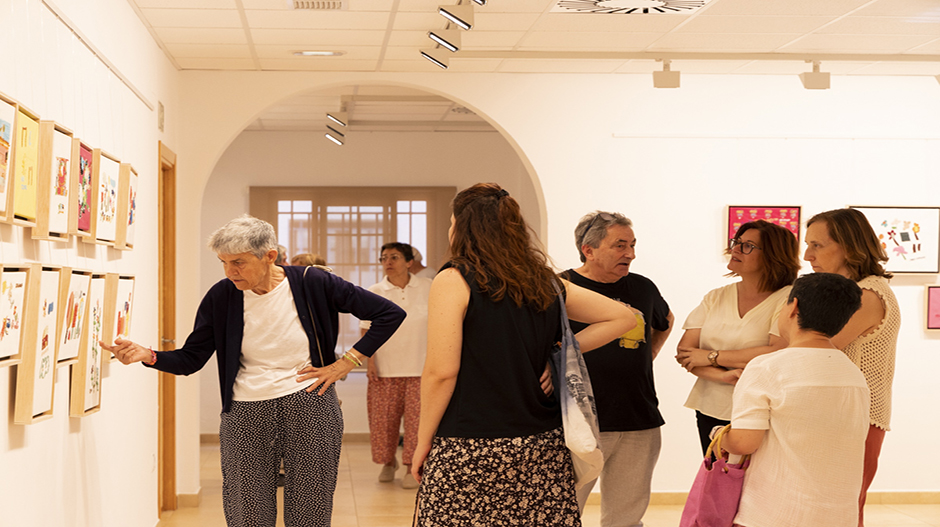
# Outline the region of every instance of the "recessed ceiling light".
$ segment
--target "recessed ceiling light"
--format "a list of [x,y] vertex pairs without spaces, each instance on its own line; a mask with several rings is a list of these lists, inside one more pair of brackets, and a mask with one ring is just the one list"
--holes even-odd
[[308,50],[306,51],[297,51],[293,52],[293,55],[298,56],[310,57],[313,56],[319,57],[328,56],[341,56],[345,54],[345,51],[324,51]]

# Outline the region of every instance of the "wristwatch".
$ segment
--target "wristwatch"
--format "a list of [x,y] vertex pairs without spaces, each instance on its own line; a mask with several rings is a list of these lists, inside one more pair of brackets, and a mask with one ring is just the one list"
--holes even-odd
[[717,361],[719,354],[719,350],[713,350],[715,351],[711,351],[707,356],[707,358],[713,367],[720,367]]

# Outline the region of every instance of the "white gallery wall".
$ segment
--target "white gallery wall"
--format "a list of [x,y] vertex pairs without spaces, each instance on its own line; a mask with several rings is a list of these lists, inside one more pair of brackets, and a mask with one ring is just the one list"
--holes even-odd
[[[67,243],[32,240],[30,228],[0,224],[0,264],[20,264],[36,262],[114,273],[137,275],[131,337],[145,343],[157,343],[157,146],[160,139],[175,148],[176,73],[125,0],[57,0],[44,3],[37,0],[0,0],[0,91],[41,116],[71,129],[75,136],[133,166],[139,175],[138,217],[134,251],[121,251],[72,239]],[[53,418],[26,426],[12,424],[17,366],[0,368],[0,406],[8,410],[0,425],[0,525],[125,527],[131,525],[154,525],[157,520],[157,378],[153,371],[111,363],[103,368],[101,411],[83,418],[69,418],[69,366],[56,369]],[[166,105],[167,134],[157,131],[157,101]],[[113,67],[113,71],[82,42],[72,27]],[[63,22],[54,12],[71,22]]]
[[[555,262],[564,269],[578,263],[571,232],[580,215],[597,208],[624,212],[634,220],[639,241],[633,271],[651,277],[660,287],[680,323],[708,290],[726,284],[724,211],[727,205],[801,205],[805,219],[817,212],[848,205],[940,206],[940,85],[930,77],[833,77],[831,91],[805,91],[795,76],[724,76],[684,75],[680,90],[655,90],[648,75],[457,74],[450,72],[410,74],[183,72],[181,85],[186,94],[181,160],[190,168],[195,189],[220,192],[218,177],[233,140],[264,108],[298,93],[337,85],[369,83],[403,85],[450,97],[488,119],[514,149],[532,180],[540,222],[537,226]],[[924,332],[924,284],[937,282],[937,275],[899,276],[893,282],[904,319],[899,342],[892,428],[886,440],[874,491],[940,492],[940,462],[921,456],[915,463],[909,453],[930,451],[932,440],[940,431],[940,420],[924,410],[940,403],[940,388],[923,368],[940,349],[938,337]],[[676,331],[655,363],[656,381],[665,420],[663,449],[653,482],[655,492],[687,491],[700,460],[692,411],[681,407],[694,380],[672,358],[681,330]],[[198,192],[181,198],[182,222],[202,225],[180,241],[201,258],[211,258],[203,248],[209,212],[200,208],[211,199]],[[192,276],[179,289],[190,292],[179,308],[191,315],[211,278]],[[232,213],[211,213],[213,222],[247,209],[244,174],[234,182],[241,197],[226,204]],[[361,150],[341,150],[351,164]],[[447,174],[434,174],[435,180],[448,185]],[[424,157],[415,154],[414,167],[421,167]],[[297,183],[288,175],[284,185]],[[344,411],[351,411],[344,395]]]

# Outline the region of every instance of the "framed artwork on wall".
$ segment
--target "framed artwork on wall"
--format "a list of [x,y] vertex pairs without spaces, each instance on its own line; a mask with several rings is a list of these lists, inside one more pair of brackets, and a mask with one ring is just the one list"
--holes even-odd
[[32,229],[32,238],[67,242],[69,237],[69,212],[70,204],[69,195],[71,187],[71,162],[73,137],[71,131],[51,121],[40,121],[40,146],[38,171],[38,199],[36,225]]
[[935,285],[926,285],[926,330],[936,330],[940,331],[940,284]]
[[20,351],[22,336],[24,307],[29,273],[29,266],[17,266],[5,265],[0,268],[0,367],[19,364],[21,356]]
[[129,250],[133,249],[136,226],[137,213],[136,209],[138,182],[138,175],[131,165],[127,163],[122,163],[120,169],[120,179],[119,186],[121,193],[119,200],[117,216],[118,217],[116,249]]
[[93,205],[94,200],[93,185],[93,172],[95,165],[95,150],[77,138],[72,141],[72,166],[71,171],[73,175],[70,195],[69,234],[82,238],[91,237]]
[[58,319],[57,315],[60,269],[42,266],[41,264],[32,264],[27,291],[27,298],[24,311],[24,326],[21,363],[17,367],[17,377],[14,416],[14,423],[23,425],[38,422],[52,417],[56,360],[55,353],[57,338],[56,332]]
[[117,216],[119,189],[120,162],[114,157],[106,153],[95,150],[101,154],[93,159],[98,169],[93,169],[94,204],[92,208],[92,221],[91,236],[84,241],[107,245],[115,245],[117,230]]
[[83,330],[91,276],[91,271],[63,268],[62,275],[60,279],[58,335],[56,357],[59,365],[76,363],[79,356],[82,352],[81,347]]
[[895,273],[929,274],[940,273],[940,207],[893,207],[849,206],[863,213],[871,225],[889,259],[885,266],[886,270]]
[[13,206],[12,210],[7,210],[8,220],[16,224],[31,227],[35,225],[37,213],[39,147],[39,117],[20,105],[17,111],[13,138],[15,145],[13,152],[12,175],[12,194]]
[[[105,295],[106,301],[102,334],[106,343],[113,343],[116,338],[129,338],[133,311],[133,301],[135,280],[133,276],[108,273],[106,277],[106,288]],[[109,354],[109,360],[116,360],[113,354]]]
[[741,225],[751,221],[764,220],[781,226],[790,231],[800,240],[801,206],[729,206],[727,217],[727,234],[726,241],[732,239]]
[[8,200],[10,193],[12,152],[14,123],[16,114],[16,103],[12,100],[0,93],[0,216],[5,220],[8,204]]
[[77,363],[72,366],[70,404],[70,417],[83,417],[99,411],[101,403],[102,355],[103,350],[98,343],[102,336],[105,306],[105,274],[91,274],[88,297],[81,335],[80,351]]

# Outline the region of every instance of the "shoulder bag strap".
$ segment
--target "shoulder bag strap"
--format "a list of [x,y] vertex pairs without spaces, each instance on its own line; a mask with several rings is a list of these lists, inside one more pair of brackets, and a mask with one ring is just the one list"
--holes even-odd
[[[313,329],[318,353],[321,363],[321,367],[325,367],[326,365],[323,358],[322,352],[320,346],[318,335],[316,327],[316,320],[313,313],[309,300],[305,295],[305,300]],[[304,291],[307,292],[306,283],[305,281],[306,273],[309,267],[305,267],[302,279],[302,284],[304,287]]]

